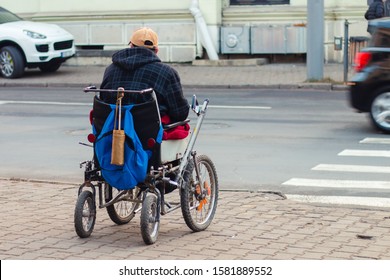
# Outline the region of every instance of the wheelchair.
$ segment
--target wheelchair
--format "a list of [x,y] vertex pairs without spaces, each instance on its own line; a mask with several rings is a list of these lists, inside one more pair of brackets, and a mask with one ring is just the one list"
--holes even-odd
[[[207,229],[211,223],[216,212],[218,199],[218,179],[215,165],[207,155],[198,155],[194,149],[195,143],[207,111],[209,100],[205,99],[200,107],[195,94],[192,99],[191,109],[197,116],[196,124],[186,139],[157,141],[161,131],[170,131],[189,122],[189,119],[181,122],[162,125],[157,99],[153,89],[147,89],[139,91],[119,89],[115,90],[99,89],[91,85],[83,91],[95,93],[90,119],[94,132],[87,137],[91,144],[83,143],[79,144],[92,147],[94,151],[92,159],[80,163],[80,168],[84,168],[84,182],[80,185],[74,213],[74,224],[77,235],[82,238],[90,237],[94,228],[98,208],[106,208],[107,213],[111,220],[118,225],[128,224],[138,213],[140,217],[140,229],[143,240],[147,245],[154,244],[157,240],[159,232],[161,217],[180,208],[185,223],[192,231],[197,232]],[[112,104],[105,103],[98,97],[102,91],[114,94],[121,94],[142,96],[142,102],[132,106],[131,111],[135,132],[143,148],[148,154],[146,174],[142,174],[142,179],[133,186],[118,186],[111,182],[110,173],[101,167],[96,148],[99,136],[105,126],[107,119],[112,111]],[[179,194],[179,198],[171,199],[175,192]]]

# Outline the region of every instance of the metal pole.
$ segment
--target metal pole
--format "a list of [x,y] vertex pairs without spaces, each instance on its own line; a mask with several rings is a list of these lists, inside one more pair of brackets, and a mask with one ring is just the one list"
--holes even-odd
[[349,58],[349,24],[348,20],[345,20],[344,29],[344,83],[346,83],[348,79]]
[[323,79],[324,57],[324,0],[307,0],[307,80],[319,80]]

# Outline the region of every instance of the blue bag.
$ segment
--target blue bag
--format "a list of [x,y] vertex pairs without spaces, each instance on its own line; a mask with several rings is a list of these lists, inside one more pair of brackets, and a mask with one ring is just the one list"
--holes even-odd
[[[112,132],[114,128],[115,109],[115,105],[111,104],[110,103],[111,111],[104,123],[103,127],[96,139],[94,146],[96,157],[101,168],[102,175],[105,181],[114,187],[120,190],[126,190],[133,189],[139,183],[144,181],[146,176],[148,166],[148,162],[151,156],[152,152],[144,149],[138,136],[134,128],[134,122],[131,110],[135,105],[128,105],[122,106],[123,122],[123,127],[126,137],[124,155],[124,165],[120,166],[111,164],[112,140]],[[162,128],[157,137],[156,142],[161,144],[162,138]],[[96,131],[93,126],[94,133],[96,136]]]

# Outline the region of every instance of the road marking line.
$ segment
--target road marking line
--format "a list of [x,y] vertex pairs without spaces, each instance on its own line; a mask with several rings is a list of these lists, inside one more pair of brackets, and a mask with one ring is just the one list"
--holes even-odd
[[374,197],[363,197],[341,196],[322,196],[300,195],[290,195],[286,194],[287,198],[295,201],[309,203],[318,203],[335,204],[354,205],[358,205],[374,207],[390,207],[390,198]]
[[234,106],[216,105],[209,105],[208,107],[212,108],[221,109],[254,109],[267,110],[272,109],[272,107],[264,106]]
[[312,170],[321,171],[328,171],[349,172],[358,172],[377,173],[389,173],[390,175],[390,167],[384,166],[376,166],[356,165],[348,165],[328,164],[320,164],[312,168]]
[[[92,103],[84,103],[64,102],[59,102],[47,101],[49,102],[41,101],[24,101],[4,100],[0,100],[0,105],[13,104],[37,105],[52,105],[73,106],[92,106]],[[210,105],[207,107],[211,108],[222,109],[251,109],[264,110],[268,110],[272,109],[272,107],[262,106],[234,106],[214,105]]]
[[340,188],[373,189],[390,189],[390,181],[377,181],[347,180],[343,180],[321,179],[313,179],[297,178],[293,178],[281,184],[284,185],[303,187],[307,187],[330,188]]
[[369,144],[390,144],[390,138],[366,138],[362,140],[358,143]]
[[50,102],[40,101],[22,101],[4,100],[0,100],[0,105],[10,104],[14,104],[33,105],[52,105],[71,106],[92,106],[92,103],[83,103],[65,102],[56,102],[48,101]]
[[338,154],[340,156],[356,156],[375,157],[390,157],[390,151],[384,150],[348,150],[348,149],[343,151]]

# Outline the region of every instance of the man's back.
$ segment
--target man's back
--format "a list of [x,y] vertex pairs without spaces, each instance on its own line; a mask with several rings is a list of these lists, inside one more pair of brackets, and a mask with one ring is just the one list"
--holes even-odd
[[378,18],[380,18],[384,16],[384,5],[382,0],[374,0],[369,6],[369,7],[365,14],[365,18],[368,20],[372,20]]
[[[138,90],[149,88],[153,88],[156,93],[159,104],[161,116],[168,114],[173,121],[180,121],[186,119],[188,115],[189,109],[188,103],[183,94],[179,76],[176,70],[168,65],[163,63],[153,51],[149,49],[141,47],[135,47],[122,50],[114,54],[112,59],[113,63],[106,69],[101,86],[102,89],[115,89],[119,87],[124,87],[125,89]],[[102,93],[100,98],[104,101],[110,103],[115,103],[116,96]],[[123,100],[124,103],[142,102],[142,96],[137,98],[126,96]]]

